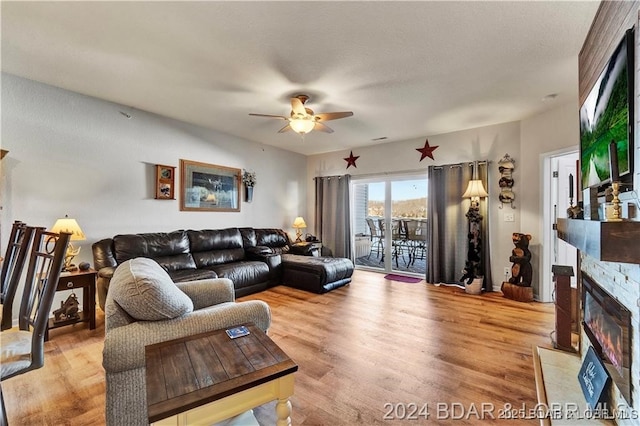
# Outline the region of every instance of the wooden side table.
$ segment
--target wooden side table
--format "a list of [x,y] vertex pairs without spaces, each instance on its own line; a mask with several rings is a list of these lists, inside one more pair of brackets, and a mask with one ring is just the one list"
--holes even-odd
[[148,419],[150,423],[161,425],[213,424],[237,415],[262,404],[276,400],[277,426],[290,425],[291,405],[289,398],[293,395],[294,379],[293,375],[299,367],[261,330],[253,325],[247,324],[251,334],[231,340],[223,329],[146,346],[145,351]]
[[[97,271],[90,269],[85,271],[63,272],[60,277],[55,292],[81,289],[83,290],[83,297],[82,310],[77,318],[59,321],[54,321],[54,317],[49,319],[49,325],[45,335],[45,341],[48,340],[48,330],[57,328],[82,322],[88,322],[90,331],[96,328],[95,312],[96,286],[96,281]],[[54,305],[53,310],[58,309]]]

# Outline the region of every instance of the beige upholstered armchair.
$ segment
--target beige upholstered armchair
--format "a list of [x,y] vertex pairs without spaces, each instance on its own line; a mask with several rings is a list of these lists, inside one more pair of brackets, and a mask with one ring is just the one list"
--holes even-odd
[[252,322],[265,331],[269,328],[271,318],[268,305],[261,301],[234,302],[234,286],[229,279],[208,279],[174,284],[164,270],[152,259],[138,258],[124,262],[117,268],[111,281],[105,307],[105,340],[103,354],[103,364],[106,374],[106,425],[148,425],[147,414],[145,374],[145,346],[156,343],[227,327],[243,323]]

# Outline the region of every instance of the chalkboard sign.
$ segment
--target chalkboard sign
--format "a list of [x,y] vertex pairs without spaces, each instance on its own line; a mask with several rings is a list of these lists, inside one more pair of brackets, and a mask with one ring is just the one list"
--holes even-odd
[[610,381],[610,377],[596,353],[594,349],[590,346],[585,357],[578,375],[579,382],[587,402],[591,409],[595,409],[599,408],[599,404],[606,402],[607,393],[605,391],[608,387]]

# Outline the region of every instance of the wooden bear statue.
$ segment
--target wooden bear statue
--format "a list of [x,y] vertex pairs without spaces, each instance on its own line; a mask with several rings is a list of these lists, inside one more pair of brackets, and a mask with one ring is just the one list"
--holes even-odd
[[530,234],[512,233],[512,240],[515,246],[509,259],[513,264],[511,269],[512,273],[512,277],[509,279],[509,283],[515,284],[521,286],[530,287],[532,280],[532,267],[530,263],[531,257],[531,253],[529,250],[529,241],[532,239]]
[[532,235],[519,233],[512,233],[512,240],[515,246],[509,259],[513,264],[511,269],[512,275],[508,282],[503,282],[501,289],[505,297],[511,299],[524,302],[528,302],[533,301],[532,275],[531,256],[529,249],[529,243]]

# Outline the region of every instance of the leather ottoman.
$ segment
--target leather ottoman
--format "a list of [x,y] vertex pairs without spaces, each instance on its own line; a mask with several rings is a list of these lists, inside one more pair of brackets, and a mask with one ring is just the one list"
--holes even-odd
[[283,278],[282,283],[288,286],[316,293],[323,293],[345,285],[350,283],[354,268],[353,262],[349,259],[344,258],[324,257],[318,257],[288,254],[283,254],[282,258]]

